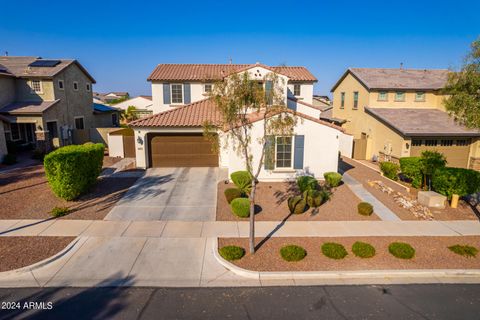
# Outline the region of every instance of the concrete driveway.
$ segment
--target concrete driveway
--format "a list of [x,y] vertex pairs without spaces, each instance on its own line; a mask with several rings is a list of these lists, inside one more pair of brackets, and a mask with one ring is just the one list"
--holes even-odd
[[136,182],[105,218],[105,220],[169,220],[192,221],[215,221],[218,172],[218,168],[153,168],[147,170],[145,175]]

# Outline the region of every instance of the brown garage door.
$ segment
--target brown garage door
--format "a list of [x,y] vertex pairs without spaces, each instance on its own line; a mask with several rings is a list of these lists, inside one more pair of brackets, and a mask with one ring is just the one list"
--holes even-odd
[[149,155],[151,167],[218,167],[218,155],[213,151],[212,142],[208,140],[201,134],[178,134],[174,135],[154,134],[149,134]]
[[468,164],[469,157],[470,145],[458,145],[454,144],[450,146],[442,146],[439,141],[438,146],[424,146],[426,145],[419,146],[411,146],[411,156],[419,157],[423,151],[428,150],[433,151],[437,151],[441,153],[446,157],[448,166],[452,167],[467,168]]

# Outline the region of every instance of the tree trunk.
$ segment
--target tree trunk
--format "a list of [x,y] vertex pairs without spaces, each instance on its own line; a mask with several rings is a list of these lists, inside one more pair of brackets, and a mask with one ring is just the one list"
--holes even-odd
[[253,179],[252,184],[252,189],[250,195],[250,216],[249,223],[250,221],[249,242],[249,249],[251,254],[255,254],[255,229],[254,225],[255,219],[255,197],[256,187],[256,183]]

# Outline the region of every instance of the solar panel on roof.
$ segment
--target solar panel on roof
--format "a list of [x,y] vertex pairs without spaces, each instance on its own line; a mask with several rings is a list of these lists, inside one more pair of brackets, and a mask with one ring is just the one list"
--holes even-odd
[[62,62],[59,60],[37,60],[29,64],[30,67],[54,67]]

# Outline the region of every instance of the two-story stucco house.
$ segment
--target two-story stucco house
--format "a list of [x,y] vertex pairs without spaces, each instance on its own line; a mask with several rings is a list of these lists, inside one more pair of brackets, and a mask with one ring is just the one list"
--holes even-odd
[[444,106],[445,95],[441,92],[448,78],[448,70],[387,69],[349,68],[333,87],[333,118],[342,120],[344,130],[354,136],[354,159],[374,159],[396,161],[401,157],[418,156],[425,150],[437,150],[445,155],[449,166],[480,169],[480,131],[469,129],[455,122],[446,112]]
[[[220,153],[214,153],[211,142],[203,137],[203,125],[206,121],[217,124],[221,116],[217,110],[214,101],[207,96],[217,81],[228,81],[229,75],[247,73],[250,79],[257,82],[266,88],[269,76],[274,72],[282,81],[282,104],[289,107],[289,112],[296,114],[299,119],[294,129],[294,135],[289,137],[275,137],[275,158],[272,166],[266,164],[260,176],[260,180],[281,180],[291,178],[301,174],[309,174],[322,178],[325,172],[337,170],[339,153],[342,148],[341,142],[352,141],[351,136],[345,135],[342,128],[327,122],[320,120],[321,108],[312,105],[313,85],[317,80],[305,67],[270,67],[256,63],[243,65],[225,64],[159,64],[147,79],[152,82],[153,115],[130,123],[135,133],[136,166],[143,168],[154,167],[219,167],[231,172],[245,169],[245,165],[235,150],[225,142],[226,135],[224,131],[218,130]],[[260,117],[252,117],[252,141],[256,141],[260,134],[264,119]],[[261,145],[252,142],[252,152],[255,162],[260,160]]]
[[95,127],[95,117],[93,107],[92,86],[96,81],[78,61],[61,59],[49,60],[33,57],[24,57],[2,56],[0,60],[0,113],[3,117],[3,123],[6,141],[20,141],[24,143],[36,143],[38,148],[47,151],[53,146],[60,146],[72,143],[72,129],[86,129]]

